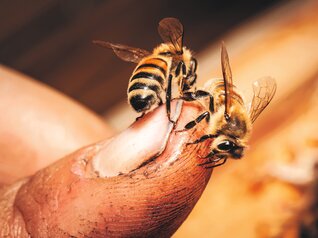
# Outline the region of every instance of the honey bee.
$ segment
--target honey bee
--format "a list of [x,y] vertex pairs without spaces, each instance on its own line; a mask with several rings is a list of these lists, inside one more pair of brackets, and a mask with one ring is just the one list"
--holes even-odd
[[141,117],[154,106],[162,104],[162,93],[166,92],[166,109],[169,120],[174,123],[170,118],[170,108],[172,93],[172,80],[178,84],[179,95],[183,95],[184,92],[189,92],[196,82],[196,76],[197,62],[190,50],[183,46],[183,26],[177,18],[165,18],[159,22],[158,31],[164,42],[155,48],[151,53],[146,50],[132,47],[120,44],[115,44],[108,42],[97,40],[92,42],[103,47],[112,49],[118,57],[125,61],[137,63],[129,82],[127,93],[128,93],[128,101],[134,110],[143,113],[137,119]]
[[236,90],[232,82],[232,75],[227,51],[223,42],[221,52],[221,60],[223,79],[217,79],[211,82],[207,91],[203,90],[198,90],[194,92],[187,92],[183,95],[183,99],[187,101],[193,101],[201,98],[208,98],[207,110],[200,115],[194,120],[187,123],[182,131],[188,130],[195,127],[200,122],[205,119],[208,124],[207,129],[209,133],[192,142],[187,145],[199,143],[211,138],[214,139],[210,148],[210,153],[203,157],[206,161],[199,165],[207,168],[211,168],[219,166],[225,163],[228,158],[239,159],[243,156],[244,149],[246,148],[248,139],[254,122],[271,101],[276,91],[277,86],[275,80],[269,77],[254,82],[253,87],[254,95],[250,107],[247,109],[241,96]]

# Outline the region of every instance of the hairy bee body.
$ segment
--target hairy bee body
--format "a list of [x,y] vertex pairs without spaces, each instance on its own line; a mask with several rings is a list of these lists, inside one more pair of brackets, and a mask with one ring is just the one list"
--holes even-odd
[[105,48],[112,49],[117,56],[125,61],[137,63],[137,66],[130,78],[127,92],[128,94],[128,103],[132,106],[135,111],[139,112],[143,115],[154,106],[162,103],[163,91],[165,94],[166,110],[168,118],[171,122],[176,123],[170,119],[170,111],[172,96],[172,81],[178,85],[179,96],[182,96],[184,92],[190,91],[196,83],[196,76],[197,61],[192,57],[192,53],[185,47],[183,47],[183,26],[179,20],[175,18],[164,18],[159,22],[158,31],[164,42],[158,46],[151,52],[138,48],[120,44],[115,44],[108,42],[94,39],[93,43]]
[[128,90],[128,101],[135,111],[139,112],[143,112],[149,110],[153,105],[162,103],[161,96],[162,92],[165,88],[165,82],[167,77],[167,73],[168,65],[170,62],[162,57],[148,57],[141,61],[134,71],[129,81]]
[[204,90],[197,90],[193,92],[185,93],[183,98],[188,101],[199,100],[197,99],[208,98],[209,100],[207,105],[205,105],[206,111],[201,114],[194,120],[187,123],[182,131],[191,129],[205,119],[207,123],[206,130],[207,134],[203,135],[198,139],[187,144],[195,144],[200,143],[208,139],[213,139],[210,148],[210,153],[202,158],[207,160],[200,165],[206,168],[212,168],[224,164],[228,158],[239,159],[243,156],[252,127],[252,125],[259,115],[265,109],[272,99],[276,91],[276,82],[271,78],[267,77],[257,81],[253,85],[254,95],[250,106],[248,109],[241,96],[237,91],[232,81],[232,75],[227,52],[225,46],[222,44],[221,57],[221,61],[223,78],[210,81],[205,85]]
[[127,92],[128,94],[128,102],[136,112],[145,112],[151,109],[152,106],[159,105],[162,103],[162,92],[166,93],[169,75],[171,75],[173,81],[176,81],[177,85],[179,85],[179,91],[184,91],[190,89],[192,85],[193,77],[189,77],[189,80],[186,79],[181,89],[181,76],[176,73],[179,62],[184,62],[186,74],[191,70],[191,62],[192,56],[189,50],[184,47],[183,49],[183,53],[176,58],[173,49],[172,45],[163,43],[156,48],[150,56],[146,57],[139,62],[130,79]]
[[[216,136],[211,146],[213,154],[218,154],[218,156],[230,157],[234,159],[240,159],[243,155],[243,151],[247,144],[248,140],[252,127],[252,123],[242,97],[235,87],[233,87],[230,97],[231,105],[227,111],[228,118],[224,115],[226,99],[225,94],[224,80],[222,79],[210,80],[210,87],[207,88],[214,100],[214,112],[210,116],[208,125],[207,130],[210,134],[216,135]],[[217,145],[224,144],[224,140],[228,142],[232,145],[233,144],[232,148],[228,150],[220,150]]]

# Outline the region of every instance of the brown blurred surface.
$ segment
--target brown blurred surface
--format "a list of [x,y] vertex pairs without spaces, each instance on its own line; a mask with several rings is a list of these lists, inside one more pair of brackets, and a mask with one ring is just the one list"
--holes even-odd
[[34,173],[79,148],[111,136],[113,131],[108,127],[103,119],[86,108],[62,94],[16,71],[12,70],[0,65],[0,110],[2,113],[0,119],[0,183],[4,183],[8,184]]
[[221,0],[193,2],[181,1],[154,1],[140,0],[119,1],[111,0],[107,1],[97,0],[92,1],[78,0],[63,1],[59,0],[33,0],[29,1],[15,0],[0,1],[0,62],[54,87],[72,97],[99,113],[103,113],[122,100],[126,99],[126,90],[129,78],[134,65],[121,61],[110,51],[102,49],[91,44],[91,39],[102,39],[147,49],[151,49],[161,42],[157,30],[158,21],[164,17],[171,16],[180,18],[185,27],[185,44],[196,52],[200,52],[213,40],[233,27],[280,1],[275,0],[247,1],[242,2]]

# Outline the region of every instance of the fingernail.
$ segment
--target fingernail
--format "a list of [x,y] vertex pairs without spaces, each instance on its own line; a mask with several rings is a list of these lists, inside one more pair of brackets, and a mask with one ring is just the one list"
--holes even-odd
[[[128,173],[137,168],[155,155],[159,155],[163,152],[165,148],[174,125],[168,120],[165,107],[161,106],[153,111],[146,114],[146,115],[120,134],[106,141],[99,144],[101,148],[97,154],[93,158],[91,162],[93,170],[101,177],[110,177]],[[182,100],[172,103],[171,111],[172,119],[176,122],[181,112]]]

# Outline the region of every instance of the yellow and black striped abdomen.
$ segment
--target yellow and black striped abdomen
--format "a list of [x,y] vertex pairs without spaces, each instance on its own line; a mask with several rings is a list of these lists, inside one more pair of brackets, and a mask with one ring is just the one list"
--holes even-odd
[[130,80],[128,88],[128,100],[131,106],[138,112],[142,112],[146,111],[150,109],[152,105],[161,103],[161,99],[160,95],[165,86],[167,74],[168,64],[164,59],[155,57],[150,57],[141,61],[136,68]]

